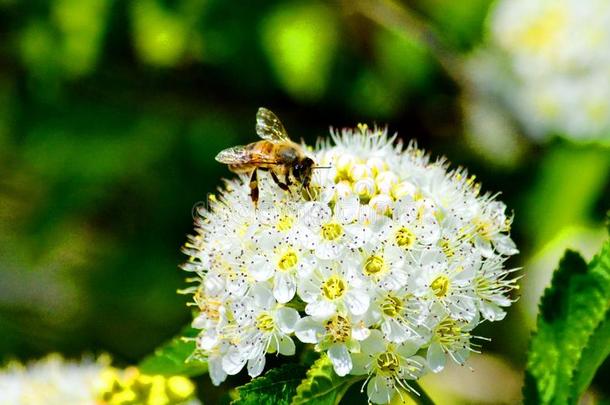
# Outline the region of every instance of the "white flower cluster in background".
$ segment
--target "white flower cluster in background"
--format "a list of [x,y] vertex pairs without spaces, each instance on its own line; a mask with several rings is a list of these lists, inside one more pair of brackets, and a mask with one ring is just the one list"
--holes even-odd
[[70,404],[91,405],[196,405],[201,403],[194,398],[195,387],[191,381],[184,377],[168,377],[143,375],[134,367],[121,370],[110,366],[110,360],[107,355],[95,360],[69,361],[54,353],[41,360],[24,365],[14,362],[0,370],[0,405],[66,405]]
[[511,109],[530,135],[539,139],[552,135],[560,135],[576,139],[610,139],[610,33],[610,3],[605,0],[500,0],[492,11],[490,17],[490,34],[488,44],[474,54],[467,64],[467,72],[475,86],[491,94],[492,99],[498,96]]
[[310,190],[283,191],[263,172],[259,172],[260,198],[257,209],[251,201],[247,176],[226,182],[226,189],[212,200],[208,210],[201,209],[196,219],[196,233],[183,248],[190,258],[183,268],[192,273],[194,305],[198,313],[192,325],[200,331],[194,356],[207,358],[211,379],[215,385],[246,368],[252,378],[262,373],[267,352],[290,356],[295,355],[295,339],[314,345],[316,350],[327,354],[339,376],[350,374],[369,375],[367,392],[372,403],[387,403],[395,393],[410,389],[406,380],[419,378],[424,372],[440,372],[449,358],[461,365],[478,346],[473,340],[472,330],[482,321],[501,321],[512,301],[509,294],[516,286],[516,280],[504,264],[508,257],[518,252],[509,235],[511,218],[506,215],[506,206],[488,194],[480,195],[480,185],[462,169],[449,171],[443,159],[433,162],[412,144],[405,150],[384,132],[361,125],[356,129],[332,134],[333,143],[321,142],[312,155],[317,164],[331,168],[315,170]]

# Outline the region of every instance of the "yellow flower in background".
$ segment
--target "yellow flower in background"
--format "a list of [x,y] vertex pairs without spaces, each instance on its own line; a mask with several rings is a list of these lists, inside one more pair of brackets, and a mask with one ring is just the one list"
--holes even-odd
[[112,368],[109,356],[102,356],[95,360],[87,359],[80,361],[71,361],[63,358],[58,354],[52,354],[38,361],[25,365],[15,362],[8,364],[0,373],[0,405],[67,405],[71,404],[94,405],[196,405],[200,403],[195,397],[195,385],[187,378],[179,376],[144,375],[135,366],[124,369]]

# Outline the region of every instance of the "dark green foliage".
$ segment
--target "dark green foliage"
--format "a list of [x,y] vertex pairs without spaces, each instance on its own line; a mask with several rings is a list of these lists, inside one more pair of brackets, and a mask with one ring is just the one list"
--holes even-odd
[[232,405],[261,405],[265,404],[284,405],[289,405],[296,392],[297,387],[305,376],[306,367],[298,364],[287,364],[268,371],[262,376],[256,378],[241,387],[237,388],[238,398],[232,402]]
[[338,404],[341,399],[351,385],[355,382],[362,379],[364,377],[352,376],[340,377],[334,372],[332,364],[329,358],[325,354],[319,358],[307,372],[307,376],[299,386],[296,391],[296,395],[292,401],[292,405],[331,405]]
[[610,310],[610,242],[607,242],[600,253],[587,265],[578,254],[570,251],[566,253],[553,277],[551,286],[546,290],[542,299],[537,328],[531,342],[525,380],[524,395],[526,404],[553,404],[576,403],[592,379],[596,369],[602,362],[610,346],[610,335],[605,320]]
[[144,373],[149,374],[176,375],[195,376],[203,374],[207,372],[207,363],[200,360],[191,358],[192,354],[195,349],[195,343],[193,339],[197,334],[197,330],[188,326],[179,335],[155,350],[154,353],[146,357],[139,365],[140,370]]

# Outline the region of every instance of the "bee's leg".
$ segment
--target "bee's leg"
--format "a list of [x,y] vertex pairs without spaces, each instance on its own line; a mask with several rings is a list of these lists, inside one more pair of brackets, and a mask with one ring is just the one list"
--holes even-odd
[[287,191],[289,190],[289,188],[287,184],[281,182],[273,170],[269,170],[269,174],[270,173],[273,180],[282,190]]
[[251,191],[250,194],[252,200],[255,206],[256,208],[257,206],[259,196],[259,192],[257,176],[257,169],[254,169],[251,178],[249,186]]
[[292,181],[290,179],[290,171],[287,171],[285,175],[285,184],[288,186],[292,185]]
[[310,185],[311,177],[308,176],[304,178],[302,184],[302,190],[304,190],[308,197],[310,201],[313,200],[314,200],[314,196],[312,194],[310,189]]

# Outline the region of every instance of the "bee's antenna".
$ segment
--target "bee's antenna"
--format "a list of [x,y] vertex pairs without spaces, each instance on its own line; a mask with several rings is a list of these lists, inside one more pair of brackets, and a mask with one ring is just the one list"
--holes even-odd
[[312,169],[328,169],[332,168],[332,166],[313,166]]

